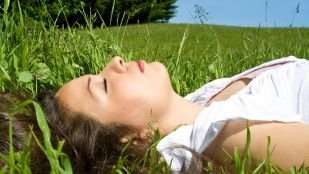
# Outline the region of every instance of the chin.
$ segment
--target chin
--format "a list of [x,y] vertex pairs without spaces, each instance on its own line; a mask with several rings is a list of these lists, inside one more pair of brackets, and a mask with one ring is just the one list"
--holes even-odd
[[165,76],[169,79],[170,79],[168,71],[165,65],[159,62],[153,62],[157,64],[156,65],[158,68],[160,72],[163,76]]

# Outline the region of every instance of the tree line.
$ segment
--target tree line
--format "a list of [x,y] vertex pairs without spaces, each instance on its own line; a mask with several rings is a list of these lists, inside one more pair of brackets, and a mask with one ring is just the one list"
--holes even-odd
[[[175,4],[177,0],[10,0],[12,10],[13,7],[18,8],[18,3],[24,13],[30,18],[37,21],[49,19],[55,24],[60,27],[86,25],[90,22],[93,26],[101,26],[102,24],[108,26],[126,24],[157,22],[168,22],[170,18],[174,17],[177,7]],[[2,8],[5,2],[0,2]],[[0,15],[4,12],[0,10]]]

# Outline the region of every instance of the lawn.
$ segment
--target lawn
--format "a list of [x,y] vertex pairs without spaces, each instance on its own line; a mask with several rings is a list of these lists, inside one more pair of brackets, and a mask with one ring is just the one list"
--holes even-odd
[[[253,28],[188,24],[148,24],[126,25],[115,27],[92,28],[91,25],[84,28],[72,28],[60,29],[49,23],[28,21],[21,13],[17,17],[1,16],[0,21],[0,93],[7,92],[22,94],[27,101],[18,107],[14,107],[19,110],[26,105],[33,104],[36,108],[38,116],[43,125],[45,124],[43,115],[40,111],[40,107],[36,104],[35,96],[40,92],[57,89],[70,80],[83,74],[99,72],[113,56],[120,55],[127,61],[132,60],[144,59],[148,61],[161,61],[167,66],[175,90],[182,95],[188,94],[207,82],[218,78],[230,76],[266,61],[291,55],[303,58],[309,58],[309,28]],[[156,155],[154,145],[139,163],[150,173],[160,173],[168,171],[165,163]],[[30,164],[17,157],[20,152],[15,152],[12,147],[9,158],[0,154],[0,159],[7,161],[6,167],[12,173],[20,171],[26,173],[25,166]],[[125,156],[121,156],[113,173],[132,172],[135,168],[127,165]],[[276,173],[277,169],[267,162],[261,161],[260,165],[253,167],[252,171],[259,173],[272,172]],[[56,153],[56,148],[45,142],[41,145],[49,154]],[[236,152],[234,156],[236,162],[247,164],[246,155],[239,159]],[[50,158],[53,165],[62,166],[57,155]],[[237,168],[238,172],[247,172],[246,164],[244,168]],[[44,128],[44,133],[48,139],[48,129]],[[58,168],[54,167],[52,172],[59,173]],[[305,166],[297,172],[305,172]],[[14,132],[8,130],[9,135],[13,136]],[[292,167],[291,172],[297,173],[296,169]],[[208,164],[207,170],[211,170],[211,164]],[[0,173],[6,173],[4,168]],[[219,171],[224,173],[223,169]]]

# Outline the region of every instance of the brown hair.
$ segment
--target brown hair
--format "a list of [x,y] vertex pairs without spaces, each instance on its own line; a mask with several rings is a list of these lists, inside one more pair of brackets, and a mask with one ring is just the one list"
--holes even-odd
[[[112,124],[105,125],[92,119],[84,113],[79,113],[73,112],[55,97],[54,93],[45,93],[43,99],[39,97],[41,103],[47,119],[52,130],[61,138],[67,140],[67,145],[65,151],[72,158],[72,162],[76,168],[77,173],[83,173],[87,172],[94,173],[101,173],[110,171],[115,164],[120,155],[123,148],[123,143],[120,142],[120,139],[136,130],[128,125]],[[144,145],[140,146],[129,146],[126,153],[130,154],[129,158],[135,159],[143,154],[148,144],[146,143],[138,143]]]
[[[79,174],[90,173],[94,174],[109,173],[117,161],[122,152],[124,144],[120,142],[121,138],[135,131],[135,129],[127,125],[121,125],[113,124],[105,125],[91,119],[83,113],[79,113],[73,112],[56,98],[53,92],[39,94],[38,98],[46,117],[51,133],[51,141],[55,148],[59,140],[64,139],[65,143],[63,151],[69,156],[73,167],[74,173]],[[42,142],[42,134],[37,123],[33,108],[30,108],[30,112],[25,111],[15,114],[11,119],[13,130],[13,146],[15,151],[22,150],[25,142],[29,136],[31,129]],[[10,118],[8,114],[10,109],[18,100],[22,100],[21,97],[16,97],[16,95],[0,93],[0,152],[7,155],[9,150],[9,139],[8,134]],[[31,172],[35,174],[50,173],[50,165],[45,155],[34,141],[31,147]],[[194,158],[191,162],[183,158],[183,169],[179,172],[184,174],[191,173],[201,173],[201,161],[203,157],[192,150],[182,146],[173,148],[183,148],[191,152]],[[137,138],[138,146],[132,145],[128,147],[125,154],[131,165],[134,165],[134,160],[144,155],[146,150],[151,142],[145,141]],[[136,165],[134,173],[146,173],[145,169],[141,169]],[[0,160],[0,169],[5,164]],[[189,166],[184,163],[189,162]]]
[[[32,112],[28,110],[16,113],[12,116],[8,116],[14,109],[14,105],[22,100],[22,96],[13,95],[9,93],[0,93],[0,152],[5,155],[7,155],[10,147],[9,136],[9,126],[11,121],[12,125],[13,135],[13,140],[12,144],[15,151],[21,151],[26,147],[24,147],[27,140],[29,140],[31,132],[29,131],[33,130],[40,140],[41,140],[42,135],[37,124],[36,118],[31,115]],[[46,157],[36,143],[33,140],[30,145],[31,152],[31,156],[34,156],[31,161],[30,166],[32,170],[32,173],[37,174],[42,173],[42,171],[49,171],[50,167]],[[4,159],[0,159],[0,169],[5,165]],[[36,167],[40,165],[40,168]],[[46,170],[39,170],[44,169]]]
[[[97,122],[91,119],[84,113],[78,113],[70,111],[69,109],[56,98],[53,92],[41,93],[38,98],[44,112],[52,134],[51,141],[55,147],[59,139],[64,139],[65,143],[63,151],[69,155],[73,167],[74,173],[109,173],[121,154],[124,144],[120,142],[120,139],[134,131],[134,128],[126,125],[113,124],[105,125]],[[34,133],[41,136],[35,117],[33,116],[18,117],[14,116],[12,120],[14,136],[13,138],[15,148],[20,150],[24,141],[22,137],[26,134],[30,133],[29,125],[33,126]],[[41,173],[45,171],[49,174],[49,164],[46,158],[39,148],[37,146],[33,146],[31,153],[33,157],[31,163],[32,173]],[[9,124],[7,114],[1,114],[0,121],[0,152],[8,153],[8,126]],[[142,156],[149,144],[146,141],[136,146],[131,145],[126,151],[129,155],[127,155],[129,160]],[[7,120],[5,122],[1,120],[1,119]],[[143,171],[136,171],[139,173]]]

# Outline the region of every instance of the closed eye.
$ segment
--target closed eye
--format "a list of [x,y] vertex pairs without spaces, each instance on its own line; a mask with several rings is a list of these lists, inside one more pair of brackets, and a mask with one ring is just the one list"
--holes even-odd
[[107,94],[107,82],[105,78],[104,79],[103,81],[105,93]]

